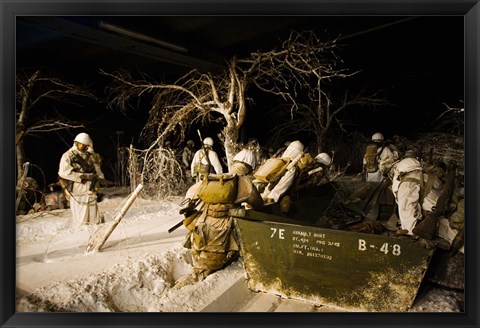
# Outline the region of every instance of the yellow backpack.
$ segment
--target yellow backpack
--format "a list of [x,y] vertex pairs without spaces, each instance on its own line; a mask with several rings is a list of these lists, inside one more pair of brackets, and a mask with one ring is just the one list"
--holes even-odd
[[206,203],[211,204],[223,204],[234,203],[237,197],[238,181],[238,176],[230,174],[210,174],[203,177],[203,181],[201,186],[198,192],[198,197]]
[[280,158],[269,158],[254,172],[253,176],[257,179],[264,182],[269,183],[275,180],[275,178],[279,176],[288,165],[290,161]]

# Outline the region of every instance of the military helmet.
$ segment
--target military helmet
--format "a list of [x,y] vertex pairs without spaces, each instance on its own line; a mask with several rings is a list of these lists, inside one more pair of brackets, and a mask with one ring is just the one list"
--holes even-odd
[[375,142],[376,141],[383,141],[384,139],[384,138],[383,134],[382,134],[378,132],[373,134],[371,139]]
[[203,142],[204,145],[213,146],[214,143],[212,138],[208,137],[204,139]]
[[328,166],[332,164],[332,160],[330,156],[326,153],[323,153],[325,152],[319,154],[315,157],[315,161],[320,164],[324,164],[324,165]]
[[189,145],[195,146],[194,145],[194,141],[192,140],[188,140],[186,144]]
[[419,161],[415,158],[405,158],[398,163],[396,167],[396,171],[401,174],[410,172],[418,170],[422,170],[422,167]]
[[93,144],[92,140],[90,137],[87,133],[80,133],[75,137],[74,141],[89,146],[91,146],[92,148]]
[[302,152],[304,149],[304,144],[297,140],[292,142],[288,145],[289,150],[290,149],[293,149],[299,151],[297,152]]
[[411,158],[415,158],[416,156],[416,155],[415,151],[410,149],[411,150],[407,150],[405,153],[405,157]]

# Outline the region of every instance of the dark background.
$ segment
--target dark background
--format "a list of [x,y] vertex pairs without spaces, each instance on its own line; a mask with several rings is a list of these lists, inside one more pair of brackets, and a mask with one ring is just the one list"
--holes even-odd
[[[360,325],[398,327],[445,325],[453,327],[478,326],[478,252],[478,196],[478,158],[479,58],[479,12],[478,1],[461,2],[456,0],[438,1],[356,1],[276,2],[267,1],[260,3],[253,1],[240,3],[233,1],[227,5],[217,1],[193,3],[186,1],[164,4],[153,4],[145,2],[113,2],[106,4],[101,0],[93,7],[90,2],[80,4],[69,1],[48,2],[19,0],[2,4],[2,75],[3,87],[0,92],[4,109],[1,113],[2,133],[2,186],[2,249],[2,308],[1,321],[13,326],[43,325],[48,326],[142,326],[207,326],[214,323],[225,327],[233,324],[267,326],[271,325],[284,326],[314,325],[323,324],[340,327],[351,327]],[[215,13],[255,14],[272,12],[304,15],[310,13],[347,14],[406,15],[457,15],[466,20],[466,69],[466,107],[472,109],[466,111],[466,165],[468,178],[466,182],[466,215],[469,227],[466,231],[466,247],[474,251],[466,253],[466,267],[468,271],[466,278],[466,313],[451,315],[429,314],[407,315],[403,313],[393,314],[343,314],[318,317],[298,313],[292,314],[286,313],[273,316],[266,314],[236,314],[222,315],[217,313],[209,314],[119,314],[112,315],[100,314],[77,315],[73,314],[16,314],[14,306],[15,256],[14,192],[15,180],[14,118],[13,113],[14,101],[15,21],[18,15],[45,15],[71,13],[79,14],[116,13],[123,14],[176,13]]]
[[[358,131],[367,137],[380,130],[388,139],[396,134],[409,137],[414,133],[426,132],[432,129],[431,122],[446,109],[444,103],[452,107],[463,107],[464,89],[464,16],[458,16],[111,16],[25,17],[19,16],[16,20],[16,70],[42,68],[70,82],[89,85],[101,97],[105,96],[104,89],[111,80],[99,74],[100,69],[110,72],[124,68],[134,73],[143,72],[156,79],[172,81],[192,68],[203,70],[215,69],[234,55],[240,58],[258,50],[268,50],[286,38],[292,30],[313,30],[323,39],[339,38],[337,52],[343,62],[339,67],[360,73],[338,84],[338,88],[352,93],[364,89],[380,92],[392,105],[380,110],[354,108],[346,112],[343,118],[349,131]],[[74,119],[84,120],[88,132],[93,138],[96,150],[102,154],[107,164],[115,160],[117,146],[143,147],[137,137],[147,118],[148,102],[133,103],[137,108],[125,115],[106,109],[106,104],[84,101],[79,107],[58,103],[40,105],[39,110],[49,110],[48,106],[55,106]],[[80,129],[28,137],[25,142],[27,153],[27,160],[41,168],[45,174],[47,184],[55,181],[58,161],[62,153],[71,146],[74,137]],[[261,144],[272,144],[270,129],[274,128],[273,121],[264,115],[266,111],[277,104],[276,100],[251,90],[255,101],[248,114],[244,137],[258,139]],[[132,43],[132,39],[110,33],[99,27],[103,23],[108,23],[183,47],[187,52],[154,53],[159,47],[150,43]],[[196,127],[192,127],[191,136],[199,146]],[[207,136],[213,127],[202,127],[202,135]],[[109,167],[103,167],[108,176]]]

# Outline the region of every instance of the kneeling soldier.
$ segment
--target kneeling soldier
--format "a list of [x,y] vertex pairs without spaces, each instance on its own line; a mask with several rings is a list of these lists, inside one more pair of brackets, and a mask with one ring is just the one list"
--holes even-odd
[[255,208],[263,206],[262,198],[248,177],[231,174],[224,174],[214,175],[203,175],[203,180],[196,183],[188,190],[186,195],[189,205],[179,212],[187,217],[182,221],[189,231],[185,240],[184,247],[192,249],[193,272],[182,277],[176,283],[177,288],[205,279],[209,274],[222,268],[237,257],[239,249],[233,225],[233,219],[229,214],[230,209],[239,207],[244,202]]

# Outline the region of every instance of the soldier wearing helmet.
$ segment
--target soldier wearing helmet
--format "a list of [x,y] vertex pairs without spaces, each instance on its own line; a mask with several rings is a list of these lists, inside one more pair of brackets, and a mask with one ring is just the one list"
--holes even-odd
[[104,175],[101,169],[101,159],[99,155],[94,152],[92,138],[86,133],[79,133],[74,139],[74,145],[61,156],[58,174],[60,179],[60,183],[64,190],[66,199],[69,200],[73,218],[74,225],[102,223],[102,219],[98,211],[97,200],[97,196],[98,184],[100,180],[104,180]]
[[195,177],[197,182],[200,181],[200,177],[203,175],[206,175],[210,173],[223,174],[223,169],[217,154],[212,148],[214,143],[212,138],[208,137],[203,140],[203,144],[202,148],[197,151],[194,155],[193,159],[190,166],[191,172],[192,177]]
[[254,143],[252,140],[249,144],[245,145],[243,149],[242,149],[234,156],[233,161],[232,168],[230,169],[230,173],[241,175],[250,175],[256,168],[257,164],[257,160],[256,155],[254,149]]
[[393,146],[385,143],[384,137],[382,133],[377,132],[373,134],[371,138],[372,142],[371,144],[367,146],[363,160],[363,171],[365,175],[365,181],[380,182],[383,178],[383,173],[387,171],[390,167],[393,162],[398,159],[398,153]]
[[399,232],[409,235],[414,235],[413,231],[417,223],[426,215],[432,212],[442,191],[443,183],[437,175],[426,172],[417,158],[414,151],[407,150],[404,158],[393,166],[392,190],[397,204],[401,230]]
[[299,192],[305,189],[312,188],[321,184],[325,177],[332,163],[332,159],[329,154],[322,152],[313,158],[308,152],[304,154],[297,164],[297,172],[292,185],[285,195],[280,199],[280,210],[284,213],[288,213],[292,202],[299,198]]
[[297,140],[290,143],[281,156],[282,159],[289,163],[284,172],[277,181],[270,182],[266,187],[262,194],[265,204],[270,204],[278,202],[281,196],[285,194],[292,185],[294,181],[297,171],[297,167],[296,165],[303,156],[304,144]]

